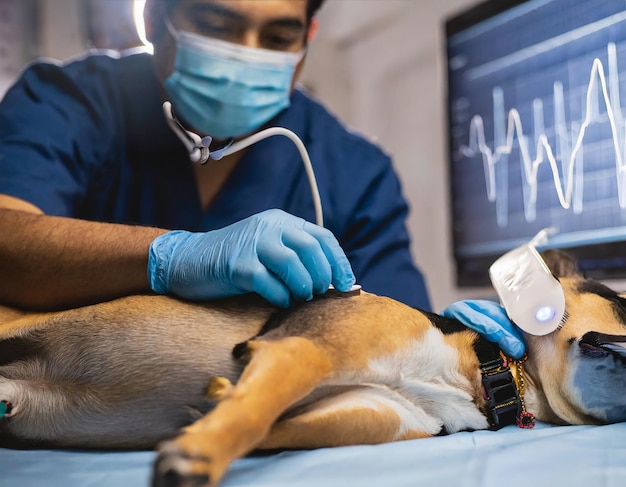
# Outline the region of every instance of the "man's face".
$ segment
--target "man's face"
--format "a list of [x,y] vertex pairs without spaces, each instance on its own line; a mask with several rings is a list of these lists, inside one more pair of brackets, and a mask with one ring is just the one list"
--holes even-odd
[[[215,38],[249,47],[291,52],[298,52],[304,47],[307,36],[306,7],[307,0],[181,0],[168,17],[175,29]],[[154,41],[154,56],[159,78],[164,81],[172,71],[176,47],[175,41],[170,33],[161,28],[162,35]],[[292,85],[297,78],[302,67],[302,60],[296,69]],[[154,16],[146,22],[157,22]]]

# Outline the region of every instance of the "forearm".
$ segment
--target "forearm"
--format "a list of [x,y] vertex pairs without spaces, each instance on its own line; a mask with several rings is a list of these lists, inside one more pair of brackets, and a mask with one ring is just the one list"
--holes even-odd
[[147,276],[148,249],[152,241],[166,230],[153,228],[102,223],[27,213],[22,211],[0,209],[0,302],[25,309],[58,309],[94,303],[125,295],[150,291]]

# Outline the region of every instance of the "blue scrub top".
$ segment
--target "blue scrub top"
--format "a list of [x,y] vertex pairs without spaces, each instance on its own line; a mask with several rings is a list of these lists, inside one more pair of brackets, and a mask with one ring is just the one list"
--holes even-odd
[[[150,54],[133,52],[120,55],[93,53],[63,65],[50,62],[37,62],[28,67],[0,103],[0,192],[29,201],[46,213],[89,220],[155,226],[168,229],[204,231],[220,228],[268,208],[278,208],[314,222],[315,211],[307,177],[298,151],[289,139],[275,136],[253,145],[230,175],[208,209],[202,210],[188,153],[166,123],[162,110],[163,94],[153,71]],[[268,125],[285,127],[297,133],[309,151],[321,195],[325,226],[336,235],[352,265],[358,282],[369,292],[389,296],[421,309],[431,309],[423,278],[412,262],[405,220],[409,211],[390,158],[373,144],[345,128],[328,111],[298,88],[291,97],[291,105]]]

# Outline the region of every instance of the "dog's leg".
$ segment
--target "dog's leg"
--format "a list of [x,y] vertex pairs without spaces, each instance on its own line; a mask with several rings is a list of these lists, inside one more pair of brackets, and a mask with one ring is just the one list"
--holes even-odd
[[31,331],[40,329],[48,325],[47,318],[53,315],[53,313],[27,313],[14,310],[0,306],[0,341],[25,335]]
[[236,386],[229,390],[211,413],[185,429],[181,436],[161,445],[159,457],[155,466],[155,475],[153,485],[170,487],[183,485],[212,486],[217,484],[232,461],[254,449],[268,433],[272,425],[287,408],[313,391],[331,372],[332,362],[326,351],[308,339],[300,337],[288,337],[275,340],[258,339],[247,342],[245,351],[249,362]]
[[1,305],[0,306],[0,327],[5,324],[16,320],[26,315],[28,313],[21,311]]
[[381,387],[361,386],[317,401],[304,407],[290,416],[275,423],[269,435],[258,445],[258,449],[306,449],[363,444],[372,444],[427,437],[440,432],[442,426],[431,419],[421,410],[394,391]]

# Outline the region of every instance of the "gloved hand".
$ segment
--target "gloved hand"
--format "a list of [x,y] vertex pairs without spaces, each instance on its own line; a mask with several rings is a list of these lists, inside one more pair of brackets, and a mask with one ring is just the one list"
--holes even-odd
[[481,334],[490,341],[497,343],[506,354],[514,358],[521,358],[525,351],[525,344],[522,333],[509,319],[503,307],[494,301],[484,300],[466,300],[454,303],[443,310],[440,314],[450,318],[456,318],[466,326]]
[[148,277],[152,290],[162,294],[173,294],[186,299],[199,300],[232,296],[254,291],[277,306],[286,307],[294,300],[310,300],[313,296],[327,291],[331,282],[338,291],[349,291],[355,280],[350,264],[334,235],[328,230],[280,210],[272,209],[252,216],[221,229],[202,233],[171,231],[156,238],[150,246],[148,266]]

